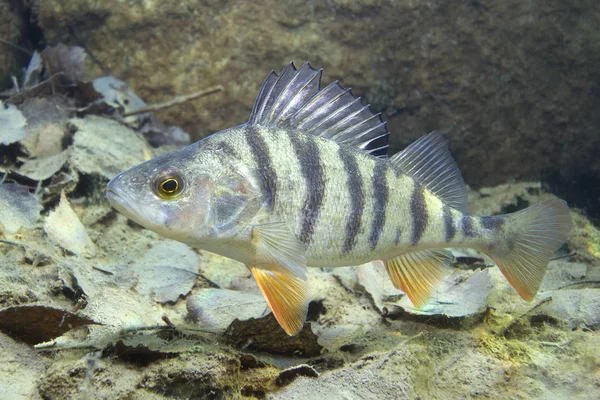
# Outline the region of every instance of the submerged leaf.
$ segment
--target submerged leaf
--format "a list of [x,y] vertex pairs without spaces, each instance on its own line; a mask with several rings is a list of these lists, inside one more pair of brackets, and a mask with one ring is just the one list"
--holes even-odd
[[[132,89],[124,82],[111,76],[107,76],[98,78],[93,81],[93,89],[102,96],[96,101],[105,103],[117,111],[120,115],[147,107],[146,103],[134,93]],[[150,118],[150,113],[143,113],[125,117],[121,117],[124,123],[138,129],[144,120]]]
[[42,208],[37,197],[29,193],[28,188],[12,183],[0,184],[0,225],[2,225],[6,233],[11,234],[17,233],[21,227],[33,228],[40,217],[39,214]]
[[63,191],[58,207],[48,215],[44,224],[44,229],[50,238],[55,241],[58,245],[67,250],[78,255],[84,254],[91,255],[95,254],[95,247],[93,243],[90,239],[83,225],[70,206],[68,201]]
[[154,301],[162,303],[176,302],[180,297],[188,294],[195,284],[200,262],[198,255],[188,246],[182,243],[166,241],[157,244],[150,249],[141,260],[131,265],[118,269],[121,279],[135,281],[136,291],[140,294],[148,296]]
[[98,324],[89,318],[74,314],[68,311],[46,306],[38,305],[23,305],[5,308],[0,310],[0,330],[15,339],[32,345],[50,340],[59,336],[72,329],[83,325]]
[[0,101],[0,144],[10,144],[22,140],[25,136],[25,126],[27,121],[21,112],[14,105],[9,105],[8,108],[4,109],[3,105]]
[[22,87],[26,89],[32,87],[36,85],[40,82],[40,77],[43,69],[43,65],[41,61],[40,53],[37,51],[35,51],[32,56],[25,72],[23,80]]
[[51,75],[62,72],[63,80],[68,83],[75,83],[82,77],[84,70],[84,66],[85,52],[83,48],[75,46],[67,46],[61,43],[54,47],[48,47],[41,53],[41,57],[47,66]]
[[68,151],[63,151],[63,152],[43,158],[29,160],[25,160],[22,166],[19,168],[18,173],[36,181],[48,179],[61,169],[68,157]]

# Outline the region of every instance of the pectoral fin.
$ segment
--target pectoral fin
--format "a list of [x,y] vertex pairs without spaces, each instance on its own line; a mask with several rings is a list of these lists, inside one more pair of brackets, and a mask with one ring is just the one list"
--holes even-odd
[[388,273],[395,287],[405,292],[413,304],[418,308],[424,305],[439,282],[441,282],[450,272],[449,268],[454,259],[450,252],[443,250],[426,250],[424,251],[404,254],[384,262]]
[[270,267],[266,269],[276,269],[301,278],[305,280],[307,275],[306,266],[305,247],[303,243],[291,233],[285,224],[280,222],[257,225],[252,228],[252,242],[255,246],[256,256],[255,264],[258,265],[264,264]]
[[272,270],[262,267],[248,266],[256,281],[275,317],[287,334],[291,336],[299,333],[303,326],[307,315],[309,299],[308,296],[308,286],[306,280],[284,270]]

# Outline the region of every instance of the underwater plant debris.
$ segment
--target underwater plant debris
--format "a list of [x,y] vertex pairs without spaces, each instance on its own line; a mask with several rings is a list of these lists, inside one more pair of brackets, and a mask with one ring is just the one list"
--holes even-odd
[[25,137],[25,130],[26,120],[21,112],[13,105],[8,105],[7,109],[0,101],[0,143],[5,145],[20,141]]
[[48,341],[57,337],[72,329],[84,325],[97,324],[92,319],[63,310],[52,307],[37,305],[23,305],[0,309],[0,330],[17,340],[30,344],[36,344]]

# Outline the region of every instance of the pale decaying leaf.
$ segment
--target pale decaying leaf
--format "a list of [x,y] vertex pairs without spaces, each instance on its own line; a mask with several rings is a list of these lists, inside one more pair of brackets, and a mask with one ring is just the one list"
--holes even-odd
[[43,69],[43,65],[41,62],[41,58],[39,52],[35,51],[32,56],[23,77],[22,87],[26,89],[34,86],[39,83],[41,74]]
[[63,151],[63,152],[43,158],[28,160],[24,160],[23,165],[19,168],[18,173],[36,181],[44,180],[49,178],[62,168],[68,157],[68,151]]
[[25,136],[25,126],[27,121],[21,112],[14,106],[10,104],[6,110],[0,101],[0,144],[10,144],[22,140]]
[[49,214],[44,224],[44,229],[50,239],[54,241],[62,248],[78,255],[91,255],[95,254],[95,246],[89,237],[83,225],[75,213],[70,206],[68,201],[63,191],[60,202],[56,209]]
[[21,227],[33,228],[40,217],[39,214],[42,208],[37,197],[29,193],[28,188],[13,183],[0,184],[0,224],[6,233],[11,234],[17,233]]
[[100,175],[108,179],[112,179],[118,173],[144,161],[144,152],[147,148],[145,142],[133,131],[115,121],[94,116],[88,116],[84,119],[73,119],[69,122],[77,131],[74,136],[74,141],[70,151],[69,161],[74,170],[87,174]]
[[190,292],[195,283],[200,264],[200,258],[190,247],[182,243],[171,241],[165,241],[155,245],[145,254],[143,258],[125,268],[118,268],[117,272],[123,280],[136,281],[136,291],[141,294],[146,295],[154,301],[161,303],[176,302],[180,296],[185,296]]
[[[119,111],[120,115],[147,107],[146,103],[134,93],[132,89],[124,82],[111,76],[107,76],[98,78],[93,81],[93,88],[101,97],[96,102],[102,102]],[[135,128],[140,127],[143,120],[150,118],[150,113],[143,113],[124,117],[122,118],[124,123]]]

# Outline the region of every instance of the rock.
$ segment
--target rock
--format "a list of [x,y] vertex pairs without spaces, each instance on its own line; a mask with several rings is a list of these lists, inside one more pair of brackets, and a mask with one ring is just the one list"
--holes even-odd
[[381,376],[371,370],[365,370],[350,368],[345,368],[324,373],[318,378],[301,376],[288,386],[273,394],[269,394],[266,398],[272,400],[294,400],[309,399],[317,400],[338,399],[364,399],[368,400],[391,399],[407,399],[412,398],[409,394],[411,390],[408,383],[399,378],[393,383],[381,378]]
[[0,353],[0,398],[19,400],[41,399],[38,389],[38,380],[31,377],[40,377],[49,366],[50,361],[39,355],[36,350],[27,345],[17,342],[5,335],[0,333],[0,347],[2,350]]
[[302,376],[315,378],[319,376],[318,372],[309,365],[297,365],[282,371],[277,378],[276,382],[278,386],[285,386],[292,382],[298,377]]
[[552,292],[552,301],[544,304],[542,310],[550,316],[568,325],[571,329],[580,328],[586,328],[595,330],[600,329],[600,309],[599,305],[600,293],[600,289],[585,288],[587,289],[565,289]]

